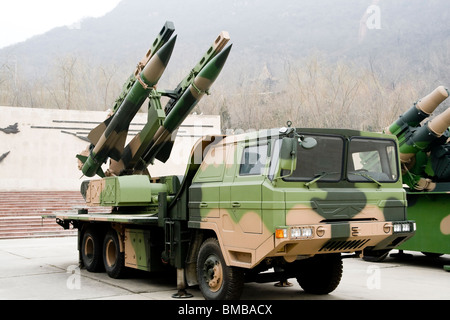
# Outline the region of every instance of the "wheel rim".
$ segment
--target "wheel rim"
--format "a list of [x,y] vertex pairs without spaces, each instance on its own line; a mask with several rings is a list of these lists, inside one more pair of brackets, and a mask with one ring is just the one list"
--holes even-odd
[[116,247],[113,240],[111,239],[109,239],[106,244],[105,250],[105,254],[106,262],[109,267],[111,267],[116,263],[117,257],[117,252]]
[[84,247],[84,251],[85,255],[88,260],[92,260],[93,259],[94,247],[94,242],[92,237],[90,236],[88,236],[85,241]]
[[217,256],[211,254],[206,260],[203,267],[203,275],[207,285],[208,285],[211,292],[217,292],[221,288],[223,280],[223,270],[220,261]]

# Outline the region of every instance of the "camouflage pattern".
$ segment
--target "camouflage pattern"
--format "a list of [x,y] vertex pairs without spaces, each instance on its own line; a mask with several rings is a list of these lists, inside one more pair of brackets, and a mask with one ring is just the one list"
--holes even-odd
[[147,245],[161,239],[163,235],[156,232],[150,232],[149,230],[135,229],[130,229],[126,228],[124,233],[125,235],[125,266],[146,271],[159,271],[164,270],[164,265],[161,261],[161,256],[159,250],[153,250],[152,246]]
[[408,202],[408,218],[415,221],[417,225],[417,230],[415,236],[398,247],[397,249],[423,252],[427,253],[444,254],[450,254],[450,214],[448,210],[449,206],[449,198],[450,184],[445,182],[447,191],[421,192],[408,192],[407,196]]

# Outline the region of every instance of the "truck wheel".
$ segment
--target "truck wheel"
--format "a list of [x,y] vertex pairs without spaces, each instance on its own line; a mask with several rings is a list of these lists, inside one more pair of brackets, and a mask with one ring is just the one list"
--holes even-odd
[[84,265],[89,272],[98,272],[102,271],[103,266],[102,259],[102,244],[101,233],[97,230],[93,228],[88,228],[84,233],[82,238],[81,249],[81,257]]
[[124,253],[120,251],[120,245],[118,236],[116,231],[112,229],[108,231],[104,239],[103,246],[103,260],[105,269],[109,277],[116,279],[122,278],[125,272],[125,264]]
[[211,238],[203,242],[200,248],[197,260],[197,274],[199,286],[202,293],[206,300],[235,300],[240,298],[244,284],[244,273],[242,268],[232,267],[226,265],[217,239]]
[[317,255],[312,258],[300,261],[299,265],[300,267],[298,271],[297,278],[298,282],[305,292],[315,294],[327,294],[335,290],[339,284],[342,276],[342,260],[340,254],[325,254],[323,255]]

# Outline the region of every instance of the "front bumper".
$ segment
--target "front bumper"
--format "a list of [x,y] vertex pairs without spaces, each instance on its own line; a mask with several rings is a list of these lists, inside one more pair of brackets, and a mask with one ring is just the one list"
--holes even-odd
[[373,250],[392,249],[399,245],[414,235],[415,231],[415,225],[414,221],[387,221],[383,222],[367,221],[358,221],[356,222],[343,222],[327,223],[307,225],[284,226],[276,228],[275,237],[275,248],[274,252],[276,256],[288,256],[292,257],[300,255],[312,255],[324,253],[346,253],[350,252],[361,251],[370,246]]

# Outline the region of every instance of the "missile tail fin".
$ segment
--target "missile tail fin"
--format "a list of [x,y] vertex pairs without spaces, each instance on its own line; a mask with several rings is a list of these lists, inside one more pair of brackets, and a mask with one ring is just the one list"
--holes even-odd
[[101,136],[102,136],[110,122],[113,117],[114,116],[110,116],[103,122],[95,128],[91,130],[91,131],[88,136],[88,140],[94,145],[96,145],[98,142]]
[[109,152],[109,156],[110,158],[116,160],[114,161],[119,161],[123,153],[128,133],[128,130],[123,130],[125,131],[120,132],[117,137],[115,142]]
[[155,158],[160,161],[164,163],[169,159],[174,143],[175,142],[171,140],[167,142],[166,142],[159,152],[157,153]]

